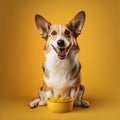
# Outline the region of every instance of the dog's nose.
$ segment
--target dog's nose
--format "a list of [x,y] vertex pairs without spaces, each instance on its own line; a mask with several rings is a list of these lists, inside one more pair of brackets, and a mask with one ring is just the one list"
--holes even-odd
[[61,40],[61,39],[57,41],[57,45],[60,47],[64,47],[65,45],[65,44],[64,40]]

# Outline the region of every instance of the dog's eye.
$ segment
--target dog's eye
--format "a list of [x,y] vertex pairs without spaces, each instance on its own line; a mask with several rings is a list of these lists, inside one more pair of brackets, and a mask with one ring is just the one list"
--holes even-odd
[[53,32],[50,34],[55,35],[58,33],[56,31],[51,31]]
[[65,35],[69,37],[70,37],[70,31],[66,30],[65,31]]

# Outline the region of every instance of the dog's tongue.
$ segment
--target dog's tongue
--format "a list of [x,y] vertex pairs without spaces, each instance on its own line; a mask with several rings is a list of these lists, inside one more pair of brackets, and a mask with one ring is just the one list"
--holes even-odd
[[66,50],[64,49],[59,49],[59,53],[58,51],[59,56],[66,56]]

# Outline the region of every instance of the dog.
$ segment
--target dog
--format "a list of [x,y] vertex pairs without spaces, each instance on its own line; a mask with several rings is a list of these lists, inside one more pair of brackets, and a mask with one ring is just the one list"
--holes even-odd
[[38,91],[40,97],[33,100],[29,103],[29,107],[31,108],[35,108],[39,105],[46,105],[46,98],[55,96],[56,95],[65,96],[69,96],[74,98],[74,105],[77,106],[81,106],[85,108],[89,108],[89,102],[85,100],[82,99],[83,93],[84,95],[85,88],[81,83],[81,65],[77,58],[77,55],[80,49],[77,40],[78,35],[80,35],[82,29],[85,21],[85,13],[84,11],[80,11],[80,12],[76,14],[74,18],[67,24],[61,24],[53,25],[45,19],[45,18],[38,14],[35,17],[35,22],[38,29],[42,38],[46,39],[46,43],[44,49],[46,60],[43,66],[43,73],[44,71],[43,79],[43,83],[42,87],[40,87]]

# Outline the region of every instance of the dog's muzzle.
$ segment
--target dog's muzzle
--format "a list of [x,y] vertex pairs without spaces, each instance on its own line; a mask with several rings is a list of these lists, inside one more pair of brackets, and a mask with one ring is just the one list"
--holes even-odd
[[65,48],[66,47],[55,47],[52,45],[51,45],[57,54],[60,59],[66,59],[64,58],[68,55],[71,44],[69,46]]

